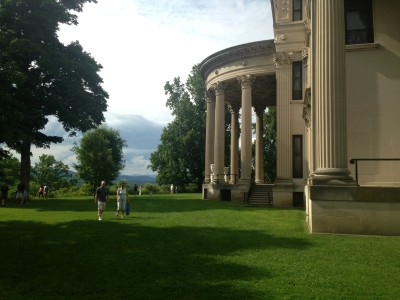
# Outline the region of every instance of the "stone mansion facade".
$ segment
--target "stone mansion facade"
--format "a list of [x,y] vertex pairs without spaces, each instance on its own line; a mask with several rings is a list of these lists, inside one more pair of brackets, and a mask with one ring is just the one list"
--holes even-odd
[[[200,69],[207,86],[207,120],[203,198],[245,202],[254,188],[264,184],[263,115],[267,107],[276,107],[277,178],[271,186],[272,194],[271,205],[275,207],[301,206],[305,211],[310,232],[400,235],[400,32],[399,28],[400,0],[271,0],[275,39],[254,42],[225,49],[211,55],[202,61]],[[230,128],[231,141],[225,141],[225,109],[231,112]],[[255,114],[256,127],[253,133],[253,109]],[[225,150],[229,145],[230,157],[225,157]],[[253,140],[255,140],[255,158],[252,153]]]

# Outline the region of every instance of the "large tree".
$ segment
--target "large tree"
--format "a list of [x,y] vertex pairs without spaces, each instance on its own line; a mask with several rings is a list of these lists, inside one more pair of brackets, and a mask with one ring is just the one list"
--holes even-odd
[[204,163],[205,127],[205,115],[206,111],[205,90],[205,84],[199,72],[197,64],[195,65],[187,80],[186,85],[182,84],[179,77],[174,79],[173,83],[167,82],[164,87],[165,93],[169,96],[165,105],[171,109],[174,120],[165,127],[161,136],[161,142],[156,151],[151,154],[150,159],[150,168],[158,173],[156,181],[160,184],[175,184],[182,187],[190,183],[195,183],[200,190],[203,181]]
[[86,53],[78,42],[73,42],[68,45],[62,44],[58,38],[59,24],[77,24],[77,17],[76,13],[82,11],[83,5],[88,2],[97,2],[94,0],[0,0],[0,101],[1,105],[0,120],[0,142],[5,142],[8,146],[21,154],[21,165],[20,180],[29,187],[31,144],[40,147],[49,147],[51,143],[60,143],[63,139],[59,136],[49,136],[42,131],[47,123],[49,116],[55,116],[69,134],[74,135],[76,131],[86,131],[96,127],[104,121],[103,113],[106,109],[108,96],[101,86],[102,80],[98,73],[102,68],[90,54]]
[[118,131],[106,126],[102,126],[98,128],[87,132],[80,141],[80,146],[76,145],[71,150],[76,153],[78,163],[74,165],[78,175],[81,179],[90,184],[94,187],[104,180],[109,183],[116,179],[120,172],[124,167],[125,162],[123,156],[123,147],[127,146],[126,141],[122,139]]

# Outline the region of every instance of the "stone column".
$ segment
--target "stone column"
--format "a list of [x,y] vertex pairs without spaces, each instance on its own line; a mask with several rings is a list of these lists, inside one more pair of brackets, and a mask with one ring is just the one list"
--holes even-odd
[[288,184],[292,184],[292,148],[291,150],[292,141],[290,129],[290,104],[292,87],[291,72],[292,53],[279,52],[274,55],[274,63],[276,68],[277,86],[277,162],[277,176],[276,183]]
[[207,104],[206,125],[206,129],[205,162],[205,177],[204,182],[209,184],[210,180],[210,164],[214,163],[214,144],[215,122],[215,102],[207,92],[206,98]]
[[253,75],[250,74],[246,75],[238,76],[238,80],[241,85],[242,91],[242,116],[241,139],[241,167],[240,182],[245,183],[250,183],[251,179],[252,163],[251,165],[252,151],[252,115],[251,111],[252,105],[252,85],[255,79]]
[[215,92],[216,99],[215,108],[215,124],[214,147],[214,167],[215,173],[214,180],[216,183],[224,181],[224,160],[225,138],[225,112],[224,114],[225,106],[225,96],[224,85],[221,81],[213,85]]
[[256,132],[255,161],[255,182],[256,184],[260,184],[264,183],[264,154],[263,131],[263,119],[265,107],[257,107],[255,108],[256,118]]
[[313,28],[315,36],[315,43],[314,47],[315,51],[315,90],[314,104],[315,110],[315,120],[313,123],[315,131],[316,155],[316,168],[311,177],[312,184],[349,184],[351,180],[350,173],[347,167],[346,114],[345,63],[345,27],[344,12],[343,1],[320,0],[315,2],[315,27]]
[[238,155],[239,157],[238,144],[238,139],[239,135],[238,130],[238,117],[239,107],[234,105],[230,105],[231,117],[231,143],[230,164],[231,162],[230,169],[230,179],[229,184],[235,184],[238,180],[239,172]]

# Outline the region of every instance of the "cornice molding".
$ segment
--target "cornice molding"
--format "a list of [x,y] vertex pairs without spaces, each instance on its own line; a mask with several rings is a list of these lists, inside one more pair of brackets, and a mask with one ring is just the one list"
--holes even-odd
[[269,40],[254,42],[240,45],[228,48],[215,53],[209,56],[201,62],[199,66],[201,74],[204,80],[205,80],[210,73],[215,71],[220,67],[227,64],[232,61],[243,60],[254,57],[260,56],[273,55],[275,52],[275,48],[274,39]]

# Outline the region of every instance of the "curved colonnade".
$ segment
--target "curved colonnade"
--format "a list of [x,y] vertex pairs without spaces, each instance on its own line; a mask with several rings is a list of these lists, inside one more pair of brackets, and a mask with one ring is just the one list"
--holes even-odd
[[[263,113],[268,106],[276,106],[276,80],[274,60],[275,48],[274,40],[265,40],[241,45],[222,50],[206,58],[200,65],[201,74],[206,83],[207,93],[206,145],[205,154],[205,176],[203,188],[203,197],[211,199],[232,200],[241,200],[248,191],[252,180],[252,108],[256,114],[256,134],[255,183],[264,183],[263,135]],[[225,110],[227,106],[231,113],[231,133],[229,166],[225,166]]]

